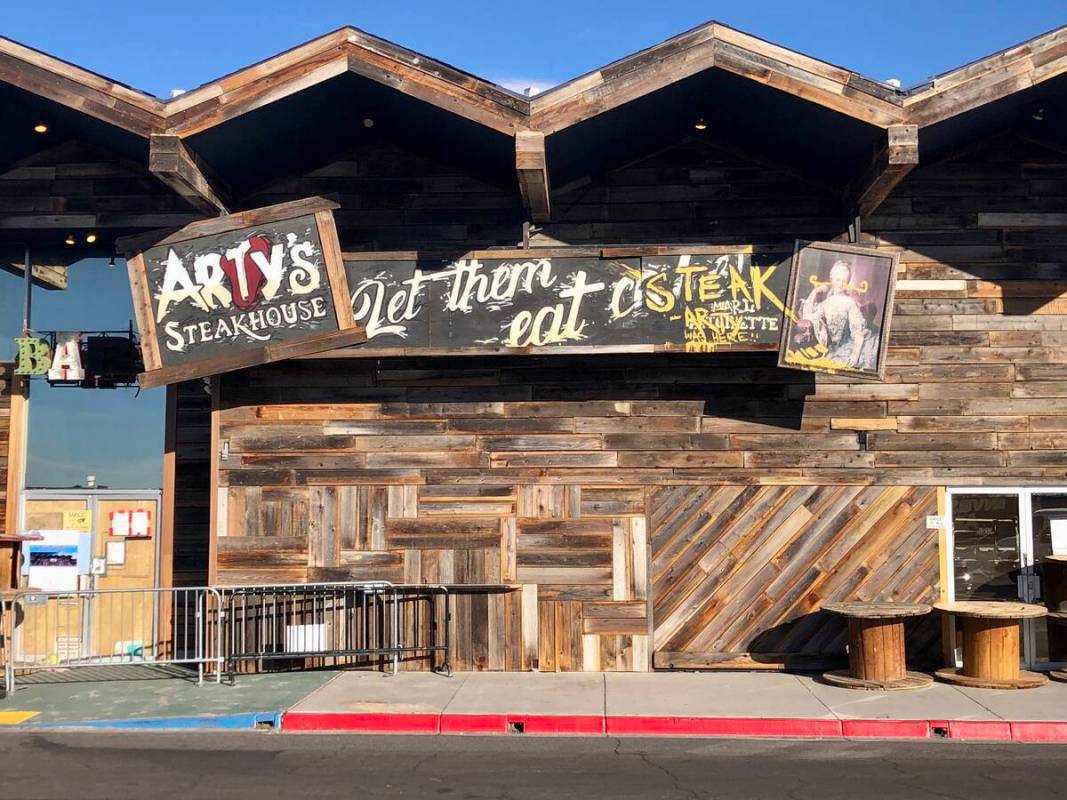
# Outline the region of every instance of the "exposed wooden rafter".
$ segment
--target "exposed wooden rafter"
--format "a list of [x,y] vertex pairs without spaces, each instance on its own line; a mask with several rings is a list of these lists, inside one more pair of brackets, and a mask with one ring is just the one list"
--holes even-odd
[[516,133],[516,169],[523,202],[530,219],[534,222],[547,222],[550,218],[550,184],[545,149],[545,136],[542,132],[525,130]]
[[223,183],[197,155],[187,147],[180,137],[169,134],[153,134],[150,138],[149,169],[157,177],[197,209],[211,215],[228,213],[229,193]]
[[860,217],[872,214],[893,190],[919,162],[918,129],[916,125],[893,125],[887,129],[885,142],[871,163],[860,176],[850,184],[845,193],[845,202],[850,209],[856,209]]
[[[32,265],[31,267],[34,284],[39,287],[47,289],[66,289],[68,285],[68,267],[64,266],[42,265]],[[22,261],[9,260],[0,261],[0,270],[22,277],[26,273]]]

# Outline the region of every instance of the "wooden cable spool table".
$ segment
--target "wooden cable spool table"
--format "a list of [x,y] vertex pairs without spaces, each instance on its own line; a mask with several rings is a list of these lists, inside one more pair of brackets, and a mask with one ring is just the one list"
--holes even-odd
[[[1042,575],[1046,606],[1049,610],[1047,630],[1049,650],[1049,658],[1051,662],[1067,661],[1067,555],[1049,555],[1042,558]],[[1055,680],[1067,682],[1067,669],[1050,671],[1049,676]]]
[[1048,679],[1045,675],[1020,669],[1019,626],[1021,619],[1042,617],[1048,613],[1044,606],[1015,602],[981,601],[936,602],[934,608],[944,613],[953,615],[961,620],[963,644],[963,664],[962,668],[948,667],[935,671],[937,678],[945,682],[972,688],[1021,689],[1038,687],[1046,684]]
[[932,677],[923,673],[908,671],[906,667],[904,623],[906,618],[920,616],[930,613],[930,605],[860,602],[823,604],[822,610],[848,618],[849,628],[849,669],[823,673],[823,679],[828,683],[848,688],[875,690],[900,690],[921,688],[932,684]]

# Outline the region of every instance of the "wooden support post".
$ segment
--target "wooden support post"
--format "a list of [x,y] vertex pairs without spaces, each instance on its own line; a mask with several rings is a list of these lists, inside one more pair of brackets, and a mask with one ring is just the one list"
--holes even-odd
[[10,419],[8,436],[5,527],[4,534],[15,535],[18,531],[18,521],[21,492],[24,488],[27,464],[27,455],[29,399],[28,394],[29,381],[26,377],[12,376],[10,404]]
[[221,450],[220,433],[220,416],[221,376],[215,375],[207,379],[209,383],[211,396],[210,429],[210,473],[208,579],[209,586],[217,583],[218,567],[218,545],[220,518],[220,509],[219,494],[224,490],[219,487],[220,474],[219,463]]
[[533,222],[547,222],[550,217],[550,197],[549,180],[545,149],[545,134],[538,131],[517,131],[516,136],[516,167],[519,185],[525,208]]
[[[165,428],[162,481],[162,506],[160,516],[159,541],[158,586],[165,588],[173,587],[174,528],[175,518],[177,405],[178,395],[177,383],[166,387],[165,416]],[[173,656],[173,643],[171,638],[173,607],[173,597],[167,593],[161,593],[157,611],[160,652]]]
[[855,208],[859,217],[871,215],[908,174],[917,166],[919,160],[918,139],[918,127],[914,125],[889,125],[886,141],[868,167],[846,188],[845,201],[849,208]]
[[166,134],[152,134],[150,138],[149,169],[158,178],[197,209],[209,215],[228,214],[228,192],[222,183],[199,157],[187,147],[179,136]]

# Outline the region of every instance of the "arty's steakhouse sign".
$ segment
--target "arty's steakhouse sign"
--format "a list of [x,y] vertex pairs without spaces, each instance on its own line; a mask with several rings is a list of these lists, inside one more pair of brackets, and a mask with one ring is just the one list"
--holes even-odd
[[194,377],[363,341],[362,334],[335,342],[329,335],[350,332],[354,327],[349,309],[329,203],[308,204],[311,212],[290,217],[294,204],[196,223],[130,260],[131,280],[145,354],[147,386]]
[[314,215],[258,227],[253,234],[245,231],[149,250],[145,255],[147,272],[153,292],[155,323],[162,333],[160,344],[173,364],[230,347],[284,340],[310,331],[334,329],[333,304]]

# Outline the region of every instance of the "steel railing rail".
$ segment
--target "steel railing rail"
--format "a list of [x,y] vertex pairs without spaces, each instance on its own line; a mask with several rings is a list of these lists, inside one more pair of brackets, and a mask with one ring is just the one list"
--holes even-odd
[[[444,656],[436,671],[451,675],[451,594],[444,584],[393,584],[387,580],[141,589],[105,589],[62,592],[19,590],[0,598],[0,654],[8,693],[14,691],[16,676],[36,671],[60,671],[82,667],[133,665],[178,665],[196,668],[199,685],[209,672],[217,683],[240,662],[281,660],[308,661],[375,658],[390,663],[394,675],[404,655]],[[418,617],[422,602],[426,603],[426,618]],[[443,614],[438,615],[438,599],[443,599]]]
[[38,671],[63,671],[77,668],[128,665],[179,665],[196,667],[198,684],[202,684],[207,667],[212,667],[216,682],[220,681],[225,661],[220,629],[213,631],[207,621],[222,611],[222,594],[214,587],[167,588],[58,591],[21,590],[9,594],[2,610],[5,682],[8,693],[13,692],[17,674]]
[[[445,652],[443,671],[450,673],[448,625],[450,601],[445,587],[438,585],[399,585],[384,581],[227,586],[219,589],[224,599],[222,627],[227,669],[231,672],[237,662],[278,660],[376,658],[390,660],[395,675],[401,658],[404,654]],[[401,620],[402,605],[411,601],[426,600],[430,611],[429,642],[419,643],[417,625],[411,629],[417,641],[405,642],[406,628]],[[444,596],[444,642],[437,644],[437,627],[433,604],[437,596]]]

